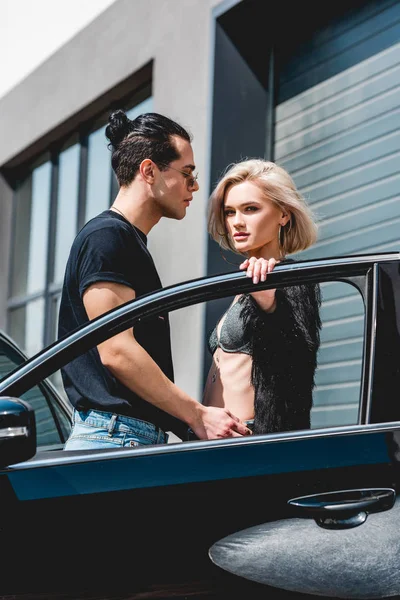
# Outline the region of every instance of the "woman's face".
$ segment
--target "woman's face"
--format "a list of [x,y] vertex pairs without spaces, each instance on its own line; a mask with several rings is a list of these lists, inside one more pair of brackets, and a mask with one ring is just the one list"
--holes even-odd
[[260,188],[253,182],[247,181],[230,187],[225,195],[224,204],[224,211],[226,228],[233,245],[238,252],[251,256],[270,258],[280,258],[280,251],[278,237],[280,225],[285,225],[290,218],[272,202],[266,199]]

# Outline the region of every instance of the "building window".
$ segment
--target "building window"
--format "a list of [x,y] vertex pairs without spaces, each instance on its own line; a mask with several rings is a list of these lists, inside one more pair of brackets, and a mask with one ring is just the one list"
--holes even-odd
[[[15,194],[14,207],[12,257],[7,329],[12,338],[30,356],[36,353],[56,339],[59,306],[65,267],[71,245],[78,230],[90,219],[110,206],[118,190],[116,179],[111,167],[111,155],[104,132],[109,111],[90,128],[87,124],[56,149],[47,153],[29,167],[29,172],[18,183]],[[148,89],[133,107],[125,112],[133,120],[140,114],[153,111],[153,100]],[[53,380],[57,384],[59,380],[57,374]]]
[[62,284],[65,266],[67,261],[71,245],[76,234],[77,226],[80,153],[80,145],[77,142],[61,152],[58,158],[58,177],[55,232],[54,249],[54,264],[51,280],[54,285]]

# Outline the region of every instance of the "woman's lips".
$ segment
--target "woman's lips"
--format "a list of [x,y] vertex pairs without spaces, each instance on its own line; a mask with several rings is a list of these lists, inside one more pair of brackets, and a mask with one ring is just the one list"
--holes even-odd
[[247,233],[235,233],[234,235],[234,239],[238,240],[247,239],[247,237],[250,235]]

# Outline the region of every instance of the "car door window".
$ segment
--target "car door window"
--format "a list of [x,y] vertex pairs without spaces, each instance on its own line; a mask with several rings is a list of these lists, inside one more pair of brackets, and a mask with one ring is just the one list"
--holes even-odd
[[322,327],[321,332],[321,344],[318,356],[318,365],[316,373],[311,426],[315,428],[337,425],[349,425],[358,423],[364,337],[364,327],[365,315],[363,299],[359,291],[348,283],[340,282],[329,282],[321,284],[322,301],[321,310]]
[[[37,443],[38,447],[48,446],[62,444],[65,440],[70,429],[70,423],[68,418],[65,413],[61,408],[55,398],[51,396],[50,390],[45,390],[43,385],[37,385],[19,396],[31,405],[35,412]],[[23,357],[2,337],[0,337],[0,380],[18,366],[24,362]]]
[[[321,319],[320,346],[317,355],[317,368],[315,374],[315,386],[313,392],[313,404],[311,412],[311,429],[357,424],[359,422],[365,330],[365,310],[364,301],[360,291],[349,281],[327,281],[320,283],[321,299],[320,315]],[[195,352],[189,331],[195,329],[195,317],[190,327],[190,310],[194,314],[194,306],[176,311],[171,316],[171,325],[175,356],[186,357],[186,361],[180,360],[175,371],[177,383],[186,389],[190,384],[194,392],[195,385],[190,380],[191,369],[188,363]],[[229,296],[207,302],[206,339],[210,336],[212,329],[233,301],[235,296]],[[210,352],[206,349],[204,355],[204,371],[200,376],[203,389],[211,363]]]

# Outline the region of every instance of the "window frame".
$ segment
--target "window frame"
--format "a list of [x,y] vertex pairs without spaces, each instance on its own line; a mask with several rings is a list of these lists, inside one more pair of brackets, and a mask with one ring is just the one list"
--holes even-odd
[[[75,228],[77,233],[84,224],[87,198],[88,142],[90,135],[106,124],[110,112],[116,107],[123,107],[127,112],[153,96],[151,81],[146,81],[142,86],[118,102],[114,99],[107,108],[81,124],[74,131],[54,142],[27,165],[23,166],[13,180],[14,198],[18,187],[22,182],[32,175],[34,169],[49,161],[51,165],[50,182],[49,216],[47,250],[47,263],[44,290],[33,293],[26,293],[12,296],[12,279],[15,272],[12,253],[10,257],[10,266],[7,286],[8,290],[6,308],[6,332],[10,333],[11,314],[14,309],[26,308],[30,301],[44,298],[44,321],[41,344],[42,348],[46,347],[54,341],[54,316],[53,303],[62,292],[62,282],[53,283],[55,245],[56,237],[59,176],[59,158],[62,153],[75,143],[79,144],[78,189],[76,224]],[[17,208],[15,200],[12,207],[11,227],[11,248],[16,243],[16,232]],[[110,207],[117,191],[116,184],[111,171],[110,185],[108,193]]]

